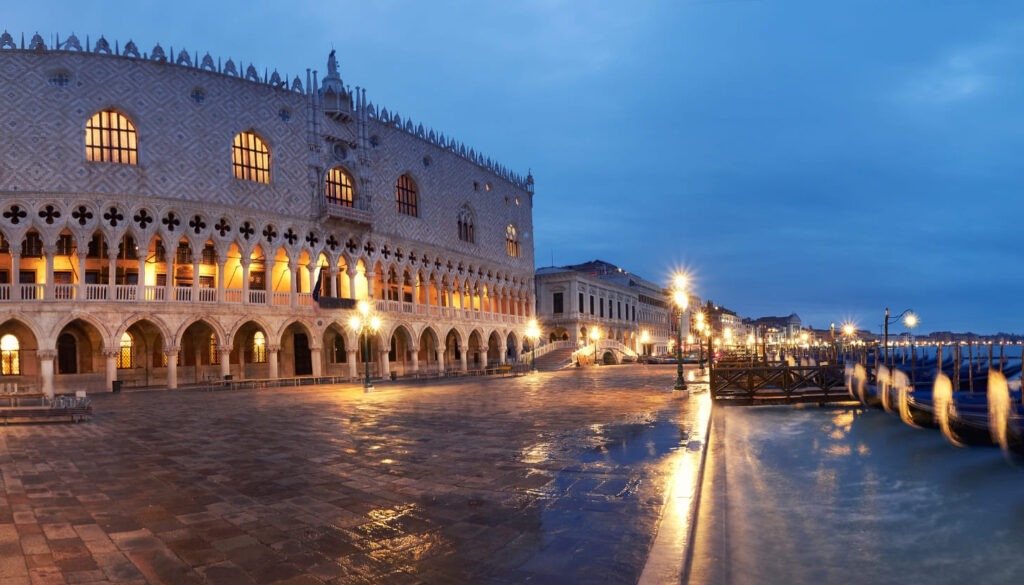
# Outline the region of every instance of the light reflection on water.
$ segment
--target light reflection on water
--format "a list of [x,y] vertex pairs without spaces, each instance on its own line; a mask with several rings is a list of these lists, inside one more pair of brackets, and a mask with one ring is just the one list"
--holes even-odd
[[998,448],[951,448],[938,431],[911,428],[884,411],[859,409],[731,408],[717,410],[714,433],[725,433],[715,439],[714,457],[728,467],[727,480],[718,474],[703,488],[726,492],[729,572],[731,584],[784,582],[790,585],[829,583],[1018,583],[1024,571],[1024,469],[1006,462]]

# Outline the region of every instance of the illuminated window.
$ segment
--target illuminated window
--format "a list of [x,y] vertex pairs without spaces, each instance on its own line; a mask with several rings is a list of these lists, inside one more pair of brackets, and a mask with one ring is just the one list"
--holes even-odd
[[133,340],[130,334],[126,332],[121,336],[119,350],[116,361],[116,367],[119,369],[128,369],[132,367],[132,358]]
[[262,183],[270,183],[270,155],[269,150],[264,141],[251,131],[247,131],[236,135],[233,142],[232,157],[234,177],[243,180]]
[[459,210],[457,223],[459,240],[471,243],[475,242],[475,235],[474,220],[472,212],[468,205],[463,205]]
[[254,334],[253,341],[253,356],[252,363],[264,363],[267,361],[266,354],[266,342],[264,334],[258,331]]
[[216,335],[211,334],[209,341],[209,363],[212,365],[220,365],[220,354],[218,350],[218,343]]
[[407,175],[401,175],[396,184],[396,200],[398,212],[418,218],[417,199],[417,191],[416,186],[412,179]]
[[14,335],[8,334],[0,338],[0,356],[2,356],[2,368],[0,372],[3,375],[20,375],[20,344],[18,339]]
[[515,226],[509,225],[506,230],[506,244],[507,252],[510,257],[516,258],[520,257],[520,246]]
[[329,204],[339,205],[347,207],[353,207],[354,198],[353,181],[352,176],[344,169],[340,167],[335,167],[329,171],[326,182],[326,199]]
[[138,153],[137,142],[137,132],[133,123],[125,116],[115,110],[103,110],[93,115],[87,123],[85,139],[87,160],[97,162],[107,162],[136,165]]

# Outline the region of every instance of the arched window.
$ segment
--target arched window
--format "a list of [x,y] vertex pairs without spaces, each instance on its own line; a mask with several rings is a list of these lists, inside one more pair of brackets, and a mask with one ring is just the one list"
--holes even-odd
[[354,199],[353,178],[343,167],[334,167],[328,172],[325,191],[327,203],[337,205],[348,207],[353,207]]
[[137,142],[137,131],[132,121],[119,112],[112,110],[103,110],[93,115],[87,122],[85,140],[87,161],[107,162],[136,165],[138,153]]
[[127,331],[121,335],[119,350],[117,357],[116,364],[117,369],[128,369],[132,367],[132,360],[133,338]]
[[0,338],[0,356],[2,356],[2,368],[0,372],[3,375],[20,375],[20,342],[14,335],[8,334]]
[[416,186],[411,177],[406,174],[402,174],[399,178],[396,184],[396,200],[398,212],[407,215],[418,217],[417,198],[417,191]]
[[270,183],[270,155],[269,150],[264,141],[251,131],[245,131],[235,136],[233,143],[232,154],[233,172],[236,179],[262,183]]
[[511,225],[507,225],[506,234],[506,244],[507,252],[510,257],[516,258],[520,257],[520,246],[515,226]]
[[475,243],[475,231],[473,214],[468,205],[464,205],[459,209],[457,222],[459,239],[466,242]]
[[264,363],[267,361],[266,352],[266,342],[264,334],[258,330],[253,337],[253,363]]

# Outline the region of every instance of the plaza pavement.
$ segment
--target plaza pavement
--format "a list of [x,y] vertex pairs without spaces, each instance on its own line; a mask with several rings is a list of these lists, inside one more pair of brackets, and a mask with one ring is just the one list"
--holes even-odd
[[688,545],[710,410],[706,392],[681,398],[670,391],[675,367],[630,365],[543,372],[515,378],[469,378],[419,383],[381,383],[368,395],[357,385],[209,392],[182,390],[95,395],[93,419],[80,424],[48,423],[0,426],[0,585],[80,583],[346,584],[350,583],[513,584],[678,583]]

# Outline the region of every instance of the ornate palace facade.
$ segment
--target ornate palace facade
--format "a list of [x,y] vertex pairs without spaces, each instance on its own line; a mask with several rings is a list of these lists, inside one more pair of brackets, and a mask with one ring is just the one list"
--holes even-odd
[[[17,41],[5,32],[0,38],[0,340],[3,384],[51,391],[110,390],[116,380],[126,386],[177,386],[230,376],[239,379],[321,376],[358,377],[368,360],[376,375],[475,368],[512,359],[520,353],[524,328],[533,308],[532,177],[517,175],[462,144],[369,102],[365,90],[344,85],[332,51],[324,79],[307,71],[305,79],[259,74],[255,67],[156,47],[144,54],[135,46],[65,39]],[[383,323],[366,350],[349,322],[357,299],[368,299]]]

